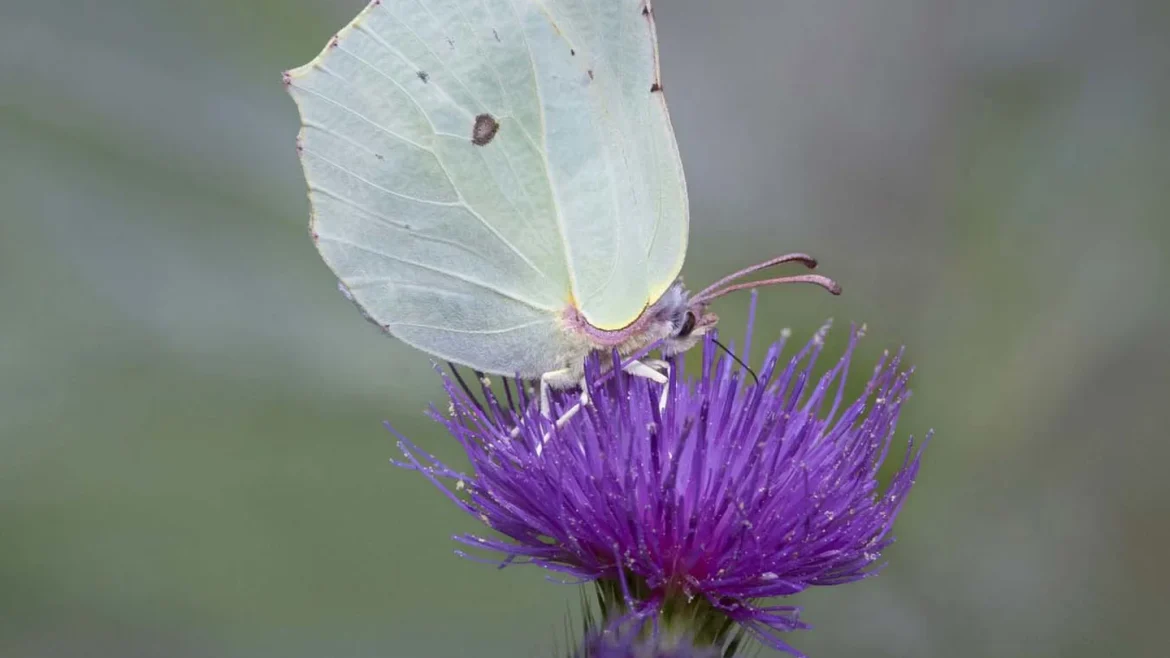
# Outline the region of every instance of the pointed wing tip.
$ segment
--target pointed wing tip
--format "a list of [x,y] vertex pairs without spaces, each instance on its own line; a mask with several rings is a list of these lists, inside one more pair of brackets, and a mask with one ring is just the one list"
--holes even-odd
[[382,4],[382,0],[371,0],[356,16],[331,37],[323,49],[311,60],[305,64],[282,72],[282,81],[286,89],[292,86],[294,82],[310,73],[313,68],[317,67],[331,50],[339,46],[349,32],[359,26],[367,15]]

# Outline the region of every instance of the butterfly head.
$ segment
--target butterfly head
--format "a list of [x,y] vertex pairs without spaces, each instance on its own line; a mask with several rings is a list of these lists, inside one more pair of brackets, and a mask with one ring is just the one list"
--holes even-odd
[[718,321],[718,316],[707,311],[707,304],[701,301],[697,302],[689,299],[684,299],[684,303],[680,306],[672,319],[670,332],[663,340],[660,350],[664,356],[668,357],[688,350],[696,345],[706,333],[715,327]]
[[696,345],[718,322],[718,316],[706,311],[711,301],[734,291],[787,283],[811,283],[824,288],[834,295],[841,294],[841,287],[833,280],[817,274],[807,274],[773,278],[758,281],[734,282],[760,270],[791,262],[799,263],[810,269],[816,268],[817,261],[806,254],[794,253],[777,257],[728,275],[696,294],[689,296],[680,283],[673,286],[663,298],[664,307],[671,312],[671,331],[663,340],[661,351],[666,356],[681,353]]

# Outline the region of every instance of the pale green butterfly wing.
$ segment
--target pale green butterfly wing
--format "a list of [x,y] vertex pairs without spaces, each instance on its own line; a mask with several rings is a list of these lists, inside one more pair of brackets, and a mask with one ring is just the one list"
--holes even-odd
[[[303,119],[300,146],[314,214],[313,231],[323,257],[370,318],[406,342],[438,356],[490,372],[532,376],[560,367],[580,351],[579,341],[562,330],[561,314],[573,303],[597,326],[626,325],[678,275],[686,238],[685,196],[677,154],[660,94],[650,94],[655,61],[652,27],[633,0],[541,4],[532,0],[388,0],[368,6],[315,60],[285,76]],[[634,102],[632,75],[618,73],[644,65],[647,85]]]

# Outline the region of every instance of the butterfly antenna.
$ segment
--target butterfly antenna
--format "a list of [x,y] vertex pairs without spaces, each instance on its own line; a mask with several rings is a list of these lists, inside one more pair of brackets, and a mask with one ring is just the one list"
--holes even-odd
[[809,283],[820,286],[835,295],[841,294],[841,287],[833,279],[815,274],[798,275],[727,285],[734,281],[759,271],[786,263],[797,262],[813,270],[817,265],[816,259],[804,253],[792,253],[779,256],[745,268],[722,278],[693,296],[691,301],[704,303],[738,290],[789,283]]
[[758,377],[751,367],[749,366],[717,339],[713,338],[713,342],[733,359],[737,363],[751,375],[756,385],[760,384]]

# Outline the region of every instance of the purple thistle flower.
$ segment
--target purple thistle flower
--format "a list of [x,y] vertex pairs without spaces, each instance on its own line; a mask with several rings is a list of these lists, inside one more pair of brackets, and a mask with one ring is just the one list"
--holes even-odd
[[[827,326],[785,364],[780,361],[788,333],[768,349],[756,383],[745,381],[732,359],[718,351],[712,334],[705,339],[700,377],[684,377],[681,359],[672,363],[665,406],[660,410],[661,385],[602,366],[596,355],[587,362],[586,377],[592,403],[559,431],[540,414],[530,392],[518,381],[515,396],[505,380],[502,401],[482,378],[483,405],[458,376],[443,379],[451,404],[449,417],[432,408],[431,413],[461,444],[474,468],[471,474],[455,472],[399,435],[404,461],[396,464],[422,473],[459,506],[503,537],[455,536],[462,544],[503,555],[495,564],[529,563],[598,585],[604,620],[655,614],[668,628],[679,625],[701,645],[730,646],[735,625],[769,646],[800,656],[780,635],[804,627],[797,608],[768,601],[818,586],[853,582],[876,573],[881,552],[893,541],[890,531],[918,470],[922,451],[909,439],[900,467],[883,491],[877,475],[892,443],[910,372],[900,372],[901,353],[881,358],[861,398],[841,408],[846,375],[861,330],[853,330],[844,356],[818,380],[812,372],[824,345]],[[579,400],[575,391],[553,394],[554,419]]]

